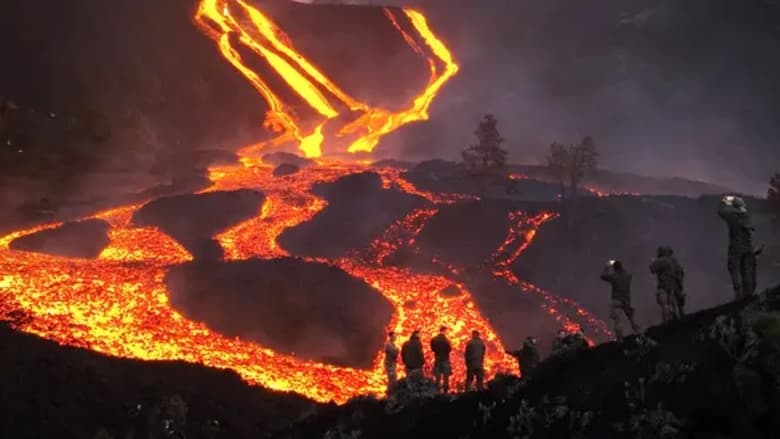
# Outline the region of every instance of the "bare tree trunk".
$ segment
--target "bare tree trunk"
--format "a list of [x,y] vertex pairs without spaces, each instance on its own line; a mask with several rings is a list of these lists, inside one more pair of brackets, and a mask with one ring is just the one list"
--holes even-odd
[[560,188],[560,201],[562,204],[565,203],[566,197],[566,189],[565,180],[564,176],[559,178]]

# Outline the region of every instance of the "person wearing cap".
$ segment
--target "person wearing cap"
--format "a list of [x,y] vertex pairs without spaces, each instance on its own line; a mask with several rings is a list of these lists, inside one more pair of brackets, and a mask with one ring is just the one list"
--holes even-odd
[[476,386],[477,390],[483,389],[484,377],[484,360],[486,349],[485,342],[481,339],[479,331],[472,331],[472,337],[467,344],[464,355],[467,374],[465,390],[470,390],[474,381],[476,381]]
[[388,340],[385,346],[384,368],[388,379],[388,391],[394,386],[397,381],[396,369],[397,361],[400,351],[396,344],[396,337],[394,332],[388,332]]
[[452,349],[451,344],[446,335],[446,327],[442,326],[440,329],[439,334],[431,339],[430,344],[431,350],[434,354],[433,376],[437,386],[442,393],[448,393],[449,389],[449,378],[452,374],[452,370],[450,360],[450,354]]
[[736,301],[754,294],[756,287],[756,256],[758,252],[754,251],[752,238],[754,230],[746,204],[742,198],[731,195],[726,195],[721,200],[717,214],[726,222],[728,229],[729,243],[728,247],[727,268],[730,275]]

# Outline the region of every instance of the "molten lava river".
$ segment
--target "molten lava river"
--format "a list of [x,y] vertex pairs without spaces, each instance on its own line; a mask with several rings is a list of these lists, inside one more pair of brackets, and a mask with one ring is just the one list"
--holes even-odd
[[[49,224],[0,236],[0,319],[15,321],[15,328],[67,345],[81,347],[114,356],[147,360],[181,360],[235,371],[247,382],[276,390],[297,392],[318,401],[343,402],[357,394],[383,394],[386,384],[381,365],[382,355],[379,351],[370,370],[330,365],[281,354],[254,342],[226,337],[180,314],[170,305],[164,277],[170,266],[191,260],[191,256],[176,241],[155,228],[134,226],[130,218],[143,204],[117,207],[88,217],[105,220],[111,225],[109,244],[96,259],[75,259],[9,249],[13,239],[60,225]],[[402,14],[384,11],[408,45],[427,60],[432,74],[428,85],[407,109],[395,112],[371,107],[348,96],[293,49],[291,41],[262,12],[244,1],[202,0],[194,20],[215,43],[226,60],[251,82],[269,105],[268,126],[279,134],[272,140],[240,149],[241,164],[210,168],[211,186],[203,192],[250,188],[262,191],[267,196],[258,215],[215,236],[229,261],[251,258],[271,259],[290,256],[276,241],[282,232],[310,220],[328,204],[311,193],[312,186],[368,169],[366,165],[324,161],[285,177],[273,177],[271,168],[261,162],[258,153],[293,142],[307,156],[320,156],[321,128],[344,108],[361,115],[340,129],[338,136],[354,136],[348,151],[371,151],[383,135],[408,122],[427,119],[427,109],[440,86],[458,70],[445,46],[430,30],[422,13],[405,9]],[[421,329],[424,340],[434,335],[441,324],[449,327],[454,350],[454,381],[463,381],[463,365],[458,360],[472,330],[480,330],[488,344],[486,367],[489,376],[501,371],[516,371],[516,361],[504,353],[504,347],[488,321],[480,313],[469,291],[461,284],[462,294],[452,299],[438,293],[456,281],[445,276],[416,274],[408,269],[385,265],[385,257],[404,246],[413,246],[415,237],[442,204],[457,202],[460,197],[420,192],[393,168],[369,168],[382,177],[384,186],[423,196],[434,203],[431,208],[417,210],[398,221],[372,243],[371,248],[340,259],[318,261],[334,265],[374,287],[390,301],[396,310],[388,328],[405,338],[415,329]],[[565,328],[577,327],[570,314],[609,336],[604,324],[572,303],[519,280],[508,268],[532,240],[539,226],[557,216],[551,212],[531,216],[514,211],[505,243],[495,252],[493,274],[525,293],[539,295],[545,310]],[[243,63],[235,48],[238,43],[264,58],[323,118],[308,132],[260,77]],[[343,106],[332,104],[326,96],[335,97]],[[403,305],[411,300],[419,305],[411,309]]]

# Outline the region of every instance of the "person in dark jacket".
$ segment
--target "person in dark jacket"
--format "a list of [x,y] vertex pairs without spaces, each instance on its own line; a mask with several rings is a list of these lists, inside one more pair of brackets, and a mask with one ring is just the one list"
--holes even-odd
[[482,390],[484,381],[484,360],[486,349],[485,342],[481,339],[479,331],[472,331],[472,337],[467,344],[464,355],[467,373],[466,386],[466,391],[470,390],[472,386],[472,382],[476,380],[476,386],[477,390]]
[[565,341],[566,349],[569,351],[578,351],[587,349],[590,347],[582,329],[578,329],[578,330],[574,332],[567,335]]
[[668,256],[671,260],[676,269],[675,278],[676,283],[675,287],[674,298],[676,306],[677,316],[679,318],[683,317],[685,314],[684,308],[686,300],[686,295],[684,291],[684,284],[685,272],[682,266],[674,255],[674,251],[671,247],[667,247]]
[[414,375],[421,376],[424,363],[424,357],[422,345],[419,335],[419,330],[415,330],[407,341],[402,346],[401,353],[401,357],[405,367],[407,377]]
[[657,279],[657,301],[661,309],[662,320],[664,323],[677,318],[681,315],[678,309],[678,290],[681,290],[682,282],[681,276],[682,272],[682,268],[673,255],[672,249],[664,246],[658,248],[656,258],[652,260],[649,268],[651,273],[656,275]]
[[442,393],[448,393],[449,389],[449,378],[452,373],[450,358],[450,354],[452,349],[451,344],[446,335],[446,328],[442,326],[438,335],[431,339],[430,346],[431,350],[434,354],[434,359],[433,374],[437,386]]
[[553,339],[551,353],[553,355],[563,352],[566,348],[566,342],[567,332],[563,329],[559,329],[554,340]]
[[611,284],[611,298],[610,317],[613,321],[615,334],[618,341],[622,340],[623,336],[623,329],[620,323],[621,317],[625,317],[629,322],[634,333],[639,332],[639,328],[634,319],[634,311],[631,305],[631,287],[632,277],[630,273],[625,269],[620,261],[610,261],[602,272],[600,278]]
[[524,342],[521,350],[513,351],[506,351],[506,353],[514,357],[518,362],[518,367],[522,377],[526,379],[531,377],[532,373],[540,362],[541,358],[537,346],[537,342],[534,337],[528,336]]
[[736,301],[737,300],[754,294],[756,287],[756,252],[753,247],[752,235],[754,231],[747,208],[743,199],[739,197],[726,195],[722,199],[718,211],[719,216],[727,223],[729,235],[729,240],[727,266],[731,279]]

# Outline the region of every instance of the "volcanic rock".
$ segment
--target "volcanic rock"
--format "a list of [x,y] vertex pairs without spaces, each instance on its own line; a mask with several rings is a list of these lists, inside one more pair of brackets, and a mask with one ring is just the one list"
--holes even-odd
[[93,219],[76,222],[68,222],[56,228],[42,231],[16,239],[10,243],[10,249],[50,254],[60,256],[79,258],[96,258],[100,253],[110,242],[108,234],[111,225],[102,220]]
[[216,243],[211,241],[213,236],[230,227],[257,215],[264,199],[264,195],[256,191],[243,189],[229,192],[214,192],[173,196],[161,198],[148,203],[138,210],[133,217],[133,223],[142,226],[156,226],[182,244],[197,259],[215,260],[219,258],[214,247]]
[[316,164],[313,160],[291,153],[283,152],[274,152],[262,156],[262,161],[265,163],[276,166],[287,164],[296,166],[299,168],[304,168]]
[[304,262],[296,259],[277,259],[268,261],[254,260],[219,263],[192,263],[172,268],[167,278],[172,304],[184,314],[224,334],[254,340],[277,351],[310,359],[360,367],[370,367],[377,351],[381,348],[384,338],[384,330],[392,314],[392,307],[376,290],[336,268],[325,264]]
[[458,286],[452,284],[448,286],[439,291],[439,295],[443,297],[448,298],[457,297],[463,294],[461,290]]
[[446,262],[451,263],[458,267],[468,267],[480,264],[499,247],[506,237],[509,225],[508,218],[508,213],[519,208],[516,203],[501,201],[490,201],[488,202],[467,202],[441,207],[438,213],[429,220],[417,238],[416,243],[422,248],[426,255],[445,255]]
[[427,205],[428,201],[420,197],[404,193],[394,189],[383,189],[380,177],[372,171],[349,175],[329,184],[316,185],[313,192],[327,200],[329,204],[324,210],[310,221],[287,231],[281,235],[280,242],[283,247],[296,254],[302,255],[328,257],[340,257],[351,251],[367,248],[371,241],[381,235],[387,227],[413,210]]
[[300,168],[296,165],[284,163],[276,167],[273,171],[273,176],[279,177],[294,174],[300,171]]

